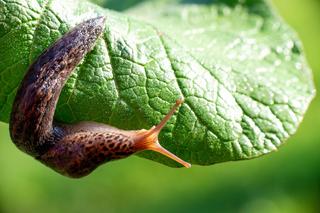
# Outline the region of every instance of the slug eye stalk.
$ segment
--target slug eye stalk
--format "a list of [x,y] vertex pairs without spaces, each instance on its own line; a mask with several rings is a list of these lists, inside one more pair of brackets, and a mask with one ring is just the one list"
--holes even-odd
[[163,148],[158,141],[158,135],[167,122],[171,117],[182,102],[181,98],[177,102],[161,122],[156,126],[148,130],[125,131],[104,124],[92,122],[82,122],[72,125],[62,124],[54,121],[54,112],[62,89],[73,70],[91,49],[104,30],[105,22],[105,17],[98,17],[86,21],[78,25],[56,42],[41,55],[38,58],[29,68],[17,92],[13,106],[10,121],[10,133],[12,140],[18,148],[27,153],[58,172],[64,175],[77,178],[87,175],[100,165],[112,160],[125,158],[134,153],[145,150],[152,150],[160,153],[180,163],[186,167],[191,167],[189,164]]
[[166,156],[179,163],[185,167],[189,169],[192,165],[184,161],[161,146],[158,140],[158,136],[161,131],[165,125],[173,115],[177,109],[183,102],[184,100],[181,98],[176,101],[176,103],[171,109],[168,113],[161,121],[159,124],[153,127],[149,130],[143,130],[137,131],[137,135],[133,137],[133,139],[137,145],[135,146],[139,149],[144,150],[151,150],[157,152]]

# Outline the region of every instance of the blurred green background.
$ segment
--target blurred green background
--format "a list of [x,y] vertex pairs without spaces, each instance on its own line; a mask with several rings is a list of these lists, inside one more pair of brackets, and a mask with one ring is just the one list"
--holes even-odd
[[[117,161],[104,166],[86,178],[78,180],[68,179],[57,174],[16,149],[9,139],[7,124],[0,123],[0,213],[29,212],[162,212],[258,212],[266,213],[301,212],[320,213],[320,97],[318,96],[313,102],[296,135],[291,138],[278,152],[256,159],[248,161],[225,163],[208,167],[195,166],[191,169],[174,169],[136,157],[121,161]],[[273,0],[275,7],[284,18],[298,33],[303,42],[309,63],[313,70],[316,87],[320,92],[320,0]]]

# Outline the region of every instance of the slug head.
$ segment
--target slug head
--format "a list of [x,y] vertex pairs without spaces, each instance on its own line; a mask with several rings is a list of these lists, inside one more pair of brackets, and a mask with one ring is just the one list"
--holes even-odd
[[143,130],[133,131],[133,140],[135,145],[135,149],[139,151],[147,150],[151,150],[159,153],[168,157],[184,166],[184,167],[188,168],[192,167],[190,166],[192,165],[184,161],[178,157],[161,146],[158,140],[158,136],[161,131],[170,118],[172,117],[178,107],[183,103],[183,99],[178,99],[175,104],[169,112],[162,120],[158,125],[152,127],[151,129],[147,130]]

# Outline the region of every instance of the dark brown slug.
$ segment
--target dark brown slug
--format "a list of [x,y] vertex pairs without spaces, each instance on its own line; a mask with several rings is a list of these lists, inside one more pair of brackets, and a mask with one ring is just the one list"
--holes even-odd
[[69,177],[79,178],[87,175],[100,165],[112,160],[124,158],[141,151],[146,150],[152,150],[160,153],[180,163],[187,168],[191,165],[187,163],[163,148],[158,141],[158,135],[161,130],[174,113],[176,109],[182,102],[182,100],[178,100],[171,110],[160,123],[149,130],[138,130],[128,131],[122,130],[103,124],[92,122],[82,122],[72,125],[59,123],[54,121],[54,113],[59,96],[64,85],[71,73],[81,60],[93,47],[96,41],[103,31],[105,23],[105,17],[98,17],[84,22],[76,27],[57,41],[41,55],[38,58],[30,67],[25,76],[16,95],[11,115],[10,124],[10,133],[12,140],[19,149],[27,153],[58,172]]

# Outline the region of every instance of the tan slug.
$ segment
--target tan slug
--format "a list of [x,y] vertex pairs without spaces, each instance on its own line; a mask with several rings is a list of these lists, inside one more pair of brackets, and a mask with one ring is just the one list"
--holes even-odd
[[102,33],[104,29],[105,21],[105,17],[98,17],[84,22],[73,29],[57,41],[43,53],[38,58],[29,68],[18,90],[13,106],[10,122],[10,133],[12,140],[17,147],[63,175],[76,178],[87,175],[100,165],[112,160],[125,158],[137,152],[145,150],[152,150],[160,153],[180,163],[186,167],[190,167],[190,164],[182,160],[162,147],[158,141],[158,135],[166,123],[174,113],[177,108],[182,102],[182,100],[178,100],[171,110],[157,126],[153,127],[149,130],[134,130],[130,131],[122,130],[101,123],[89,122],[82,122],[75,124],[64,124],[54,121],[54,114],[59,96],[64,85],[71,73],[81,60],[93,47],[96,41]]

